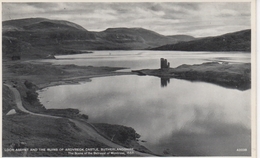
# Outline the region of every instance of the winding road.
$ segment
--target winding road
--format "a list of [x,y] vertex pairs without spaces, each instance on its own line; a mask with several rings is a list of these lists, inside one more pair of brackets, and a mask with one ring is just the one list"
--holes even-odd
[[[68,119],[72,122],[75,123],[76,126],[93,138],[93,139],[106,145],[113,148],[126,148],[122,146],[110,141],[98,133],[92,126],[77,120],[73,119]],[[21,96],[18,90],[12,86],[8,84],[3,84],[6,86],[13,92],[15,98],[15,102],[18,109],[23,112],[28,113],[32,115],[44,117],[53,118],[62,118],[64,117],[53,116],[44,114],[34,113],[25,109],[22,103]],[[134,154],[140,156],[148,156],[146,157],[156,156],[147,153],[143,153],[138,151],[134,151]]]

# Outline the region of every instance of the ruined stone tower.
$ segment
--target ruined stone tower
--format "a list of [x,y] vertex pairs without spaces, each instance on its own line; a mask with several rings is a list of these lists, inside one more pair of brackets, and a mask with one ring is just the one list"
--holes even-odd
[[161,69],[165,68],[169,68],[170,67],[170,63],[166,61],[168,60],[166,59],[162,58],[160,59],[161,63]]

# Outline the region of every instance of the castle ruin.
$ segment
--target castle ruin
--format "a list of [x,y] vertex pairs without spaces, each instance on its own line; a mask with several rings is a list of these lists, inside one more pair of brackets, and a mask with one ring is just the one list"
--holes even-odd
[[170,64],[167,60],[167,59],[162,58],[160,59],[161,63],[161,69],[165,68],[169,68],[170,66]]

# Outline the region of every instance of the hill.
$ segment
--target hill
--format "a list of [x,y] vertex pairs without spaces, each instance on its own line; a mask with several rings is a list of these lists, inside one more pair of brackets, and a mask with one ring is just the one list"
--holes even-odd
[[183,41],[183,42],[195,40],[196,38],[192,36],[186,35],[172,35],[170,36],[166,36],[172,38],[179,41]]
[[153,49],[154,50],[170,50],[191,51],[243,51],[250,52],[251,50],[251,31],[249,28],[248,30],[244,30],[232,33],[225,34],[220,36],[212,37],[208,37],[195,40],[186,42],[182,42],[175,44],[170,44],[158,47]]
[[59,54],[80,53],[81,50],[129,50],[148,49],[160,46],[162,45],[176,43],[182,41],[186,41],[186,39],[182,39],[178,37],[168,37],[146,29],[140,28],[109,28],[100,32],[92,32],[87,30],[81,26],[71,22],[59,20],[53,20],[42,18],[28,18],[26,19],[21,19],[6,21],[2,22],[3,43],[3,56],[21,55],[26,58],[42,58],[51,55]]
[[46,29],[53,28],[59,29],[72,28],[81,30],[85,31],[85,29],[79,25],[67,21],[59,20],[51,20],[43,18],[30,18],[26,19],[21,19],[5,21],[1,24],[3,24],[3,32],[15,30],[21,30],[19,31],[26,30],[33,30],[46,31]]
[[68,21],[58,20],[53,20],[42,18],[28,18],[26,19],[22,19],[6,21],[2,22],[2,35],[3,57],[22,56],[22,58],[47,58],[52,57],[57,54],[71,54],[86,53],[81,50],[137,50],[154,48],[154,50],[173,50],[196,51],[250,51],[251,35],[250,30],[247,30],[215,37],[210,37],[198,39],[187,35],[180,35],[164,36],[153,31],[141,28],[109,28],[100,32],[89,31],[77,24]]
[[104,31],[96,33],[96,36],[106,41],[110,41],[110,42],[115,44],[115,45],[119,44],[123,47],[127,49],[144,49],[151,48],[155,46],[160,46],[166,44],[172,43],[176,43],[179,41],[178,40],[164,36],[152,31],[141,28],[109,28]]
[[90,40],[95,38],[94,34],[88,31],[79,25],[67,21],[57,20],[52,20],[41,18],[29,18],[27,19],[22,19],[6,21],[2,22],[2,34],[3,54],[2,52],[3,57],[9,58],[12,56],[22,56],[22,58],[44,58],[51,55],[57,54],[61,54],[70,50],[63,45],[63,41],[70,40]]

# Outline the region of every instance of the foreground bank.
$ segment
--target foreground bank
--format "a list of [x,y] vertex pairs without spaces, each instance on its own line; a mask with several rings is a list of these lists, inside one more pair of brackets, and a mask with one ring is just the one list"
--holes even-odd
[[[3,155],[6,156],[92,156],[90,151],[74,153],[66,151],[57,151],[54,149],[77,148],[82,148],[86,149],[93,148],[103,149],[108,148],[114,148],[114,150],[106,153],[106,156],[151,156],[152,153],[144,147],[138,144],[138,138],[140,137],[133,128],[119,125],[101,124],[89,124],[87,114],[80,114],[79,109],[47,109],[39,102],[37,90],[54,85],[67,84],[77,84],[81,81],[90,81],[90,78],[104,76],[123,75],[128,73],[114,72],[123,68],[95,67],[83,67],[72,65],[54,65],[29,61],[3,61],[3,92]],[[95,156],[102,156],[105,152],[95,150]],[[130,148],[130,151],[122,150],[125,148]],[[15,114],[9,114],[13,109]],[[40,148],[45,149],[45,151],[39,151]],[[31,151],[25,149],[35,149]]]

